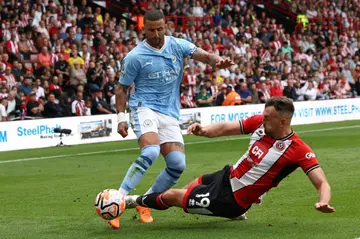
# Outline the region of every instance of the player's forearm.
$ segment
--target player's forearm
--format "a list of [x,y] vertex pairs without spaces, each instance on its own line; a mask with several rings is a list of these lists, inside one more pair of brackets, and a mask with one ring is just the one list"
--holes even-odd
[[224,122],[220,122],[222,123],[217,123],[209,125],[204,127],[204,131],[207,133],[203,136],[210,138],[214,138],[216,137],[227,136],[227,134],[228,136],[226,128],[227,130],[226,123]]
[[221,57],[215,54],[209,54],[209,63],[207,63],[213,67],[215,67],[217,63],[221,61],[222,59]]
[[194,60],[199,61],[203,63],[211,65],[213,67],[215,67],[218,62],[222,60],[223,59],[219,56],[215,54],[211,54],[207,52],[200,48],[199,47],[195,53],[194,52],[193,58]]
[[323,203],[329,204],[330,203],[331,195],[331,190],[330,186],[327,182],[323,182],[319,188],[318,189],[318,202]]
[[235,121],[224,122],[212,124],[207,126],[203,127],[203,131],[206,133],[203,136],[210,138],[220,137],[222,136],[241,135],[241,129],[240,124],[238,120],[233,120]]
[[126,107],[127,95],[128,88],[127,86],[119,85],[116,89],[116,96],[115,94],[116,102],[116,109],[117,113],[124,112],[125,112]]
[[224,136],[230,135],[227,132],[227,127],[225,122],[220,122],[222,123],[217,123],[206,126],[205,125],[205,130],[206,134],[205,137],[212,138]]

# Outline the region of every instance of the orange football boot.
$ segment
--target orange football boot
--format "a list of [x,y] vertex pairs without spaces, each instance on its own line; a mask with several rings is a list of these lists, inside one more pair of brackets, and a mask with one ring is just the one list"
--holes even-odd
[[108,224],[114,229],[119,229],[120,227],[120,217],[118,217],[112,220],[108,220]]
[[153,219],[151,215],[150,208],[139,206],[138,207],[137,205],[136,210],[139,214],[140,216],[140,221],[144,223],[149,223],[153,222]]

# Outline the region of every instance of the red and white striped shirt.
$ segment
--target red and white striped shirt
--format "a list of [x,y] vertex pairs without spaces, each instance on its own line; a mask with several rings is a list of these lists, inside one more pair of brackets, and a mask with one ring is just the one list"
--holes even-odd
[[282,47],[282,43],[279,41],[274,41],[271,43],[274,48],[275,48],[275,49],[276,54],[281,47]]
[[196,75],[194,75],[188,74],[187,76],[186,74],[185,83],[187,85],[192,86],[196,85]]
[[19,20],[19,26],[23,28],[27,26],[28,25],[29,17],[29,13],[23,13],[21,14],[25,17],[24,18],[23,20]]
[[76,115],[83,116],[84,114],[85,105],[85,101],[83,100],[80,101],[76,100],[72,102],[72,113]]
[[13,74],[8,75],[5,74],[2,76],[2,80],[5,81],[6,81],[6,85],[8,89],[12,89],[12,87],[16,85],[16,80]]
[[260,55],[261,61],[262,63],[267,62],[269,62],[271,60],[271,56],[270,52],[266,49],[262,49],[260,54],[262,55]]
[[272,188],[277,186],[280,182],[284,178],[300,166],[307,175],[312,170],[319,167],[316,157],[309,146],[304,143],[296,133],[292,132],[286,137],[281,139],[274,139],[266,135],[263,124],[263,115],[256,115],[244,120],[240,121],[241,130],[243,134],[252,134],[249,147],[247,151],[231,169],[230,176],[230,181],[234,196],[239,205],[244,208],[248,208],[252,204],[258,201],[261,196]]
[[210,89],[211,88],[212,97],[216,98],[219,92],[218,87],[217,85],[211,85]]
[[6,43],[6,48],[8,53],[12,53],[18,55],[19,53],[19,51],[18,42],[10,40],[9,39]]
[[30,52],[36,52],[37,50],[33,41],[34,40],[27,40],[28,46],[30,50]]
[[54,64],[58,61],[58,57],[55,53],[51,53],[50,56],[51,61],[50,59],[50,61],[52,65],[56,65]]

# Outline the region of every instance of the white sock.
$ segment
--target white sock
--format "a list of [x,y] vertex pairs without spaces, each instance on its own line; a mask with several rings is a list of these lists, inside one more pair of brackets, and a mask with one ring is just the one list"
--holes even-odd
[[134,208],[139,205],[137,204],[136,199],[140,196],[136,195],[128,195],[130,196],[126,196],[125,199],[126,208]]
[[146,193],[143,195],[146,195],[154,193],[154,192],[151,186]]
[[129,192],[122,188],[120,188],[119,191],[122,195],[126,196]]

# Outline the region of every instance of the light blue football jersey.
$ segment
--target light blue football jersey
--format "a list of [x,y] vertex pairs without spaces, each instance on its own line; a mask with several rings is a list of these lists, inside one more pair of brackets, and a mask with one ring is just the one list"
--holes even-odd
[[165,42],[163,46],[160,50],[152,47],[145,40],[138,44],[134,49],[130,51],[124,59],[122,66],[122,74],[119,80],[120,84],[128,86],[135,83],[135,91],[129,97],[129,106],[135,111],[139,106],[143,107],[147,107],[153,110],[178,119],[180,111],[180,87],[183,77],[183,57],[192,57],[196,50],[196,46],[188,41],[170,36],[165,36]]

